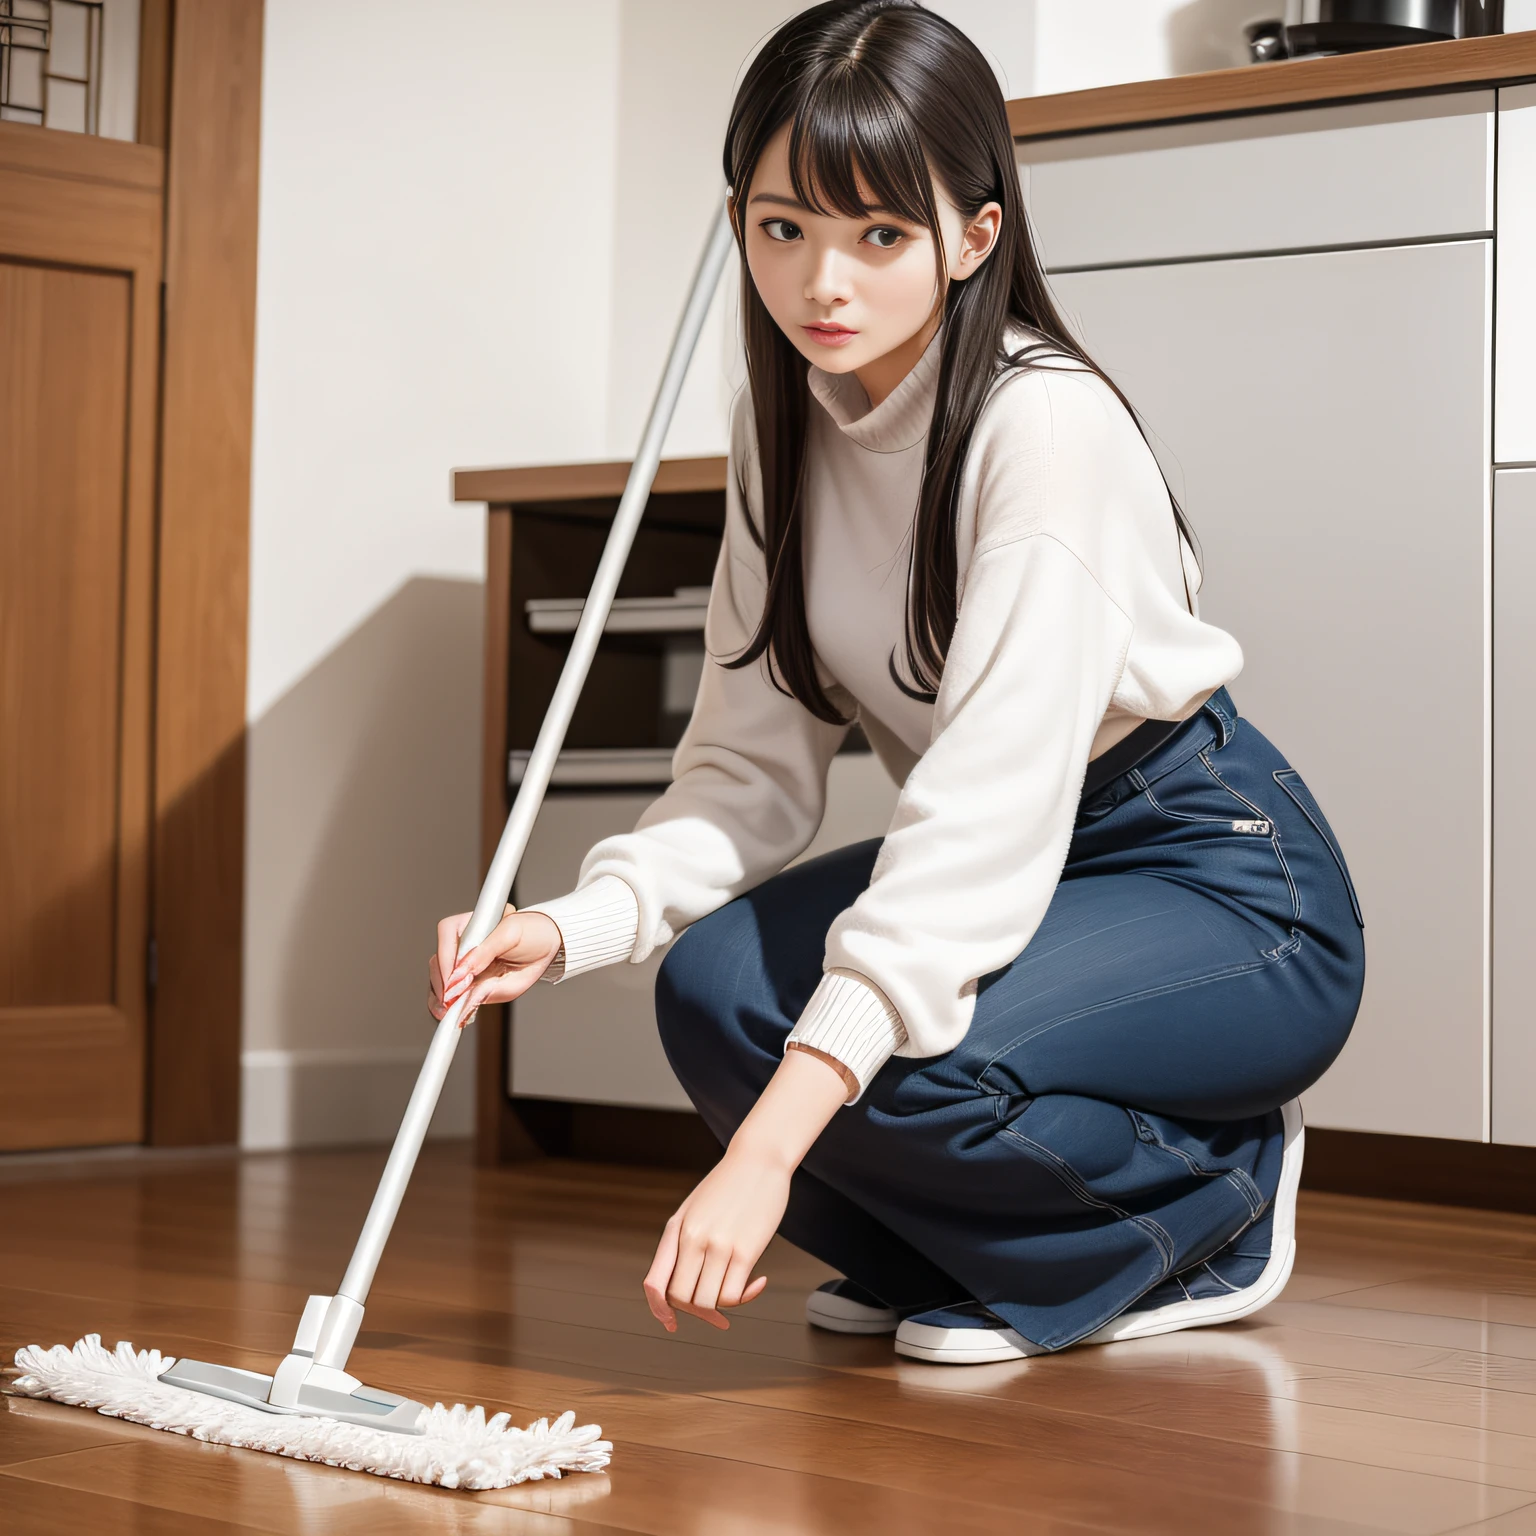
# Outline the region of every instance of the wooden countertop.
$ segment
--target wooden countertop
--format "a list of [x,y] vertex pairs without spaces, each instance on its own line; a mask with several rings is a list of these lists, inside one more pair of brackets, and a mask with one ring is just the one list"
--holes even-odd
[[[1026,141],[1186,120],[1237,115],[1379,97],[1482,87],[1536,78],[1536,30],[1498,36],[1266,64],[1010,101],[1007,109],[1015,138]],[[620,496],[629,467],[628,460],[560,465],[459,470],[454,474],[454,500],[498,504],[570,500]],[[654,486],[658,492],[719,491],[726,487],[725,457],[663,460]]]
[[1010,124],[1016,139],[1030,140],[1207,117],[1215,117],[1404,94],[1493,85],[1536,77],[1536,31],[1308,59],[1300,59],[1009,101]]
[[[631,461],[601,461],[559,465],[457,470],[453,476],[454,501],[485,502],[495,505],[616,497],[622,495]],[[652,492],[671,493],[725,490],[727,460],[724,456],[662,459]]]

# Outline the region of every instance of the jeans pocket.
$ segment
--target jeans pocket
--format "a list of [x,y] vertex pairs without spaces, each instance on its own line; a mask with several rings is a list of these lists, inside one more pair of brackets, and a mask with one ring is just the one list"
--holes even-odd
[[1363,930],[1365,925],[1356,890],[1341,849],[1317,801],[1296,770],[1291,768],[1275,770],[1272,776],[1277,785],[1288,795],[1322,839],[1337,866],[1345,885],[1357,924]]

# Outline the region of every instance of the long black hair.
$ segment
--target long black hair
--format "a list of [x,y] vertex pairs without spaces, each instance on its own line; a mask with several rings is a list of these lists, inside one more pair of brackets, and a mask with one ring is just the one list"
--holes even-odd
[[[1093,372],[1131,409],[1123,394],[1082,349],[1056,308],[1030,237],[1003,96],[985,57],[956,26],[911,0],[828,0],[792,18],[765,44],[746,72],[731,113],[723,155],[741,257],[744,340],[762,480],[762,526],[751,529],[765,556],[768,581],[763,616],[745,651],[725,664],[745,667],[766,653],[773,682],[825,721],[843,723],[817,676],[805,611],[802,517],[809,396],[806,361],[773,320],[752,283],[745,252],[745,204],[756,168],[769,141],[788,122],[790,171],[796,197],[815,212],[863,218],[877,207],[929,229],[934,242],[944,309],[937,390],[911,544],[903,678],[893,653],[890,675],[911,697],[934,698],[957,618],[956,522],[961,475],[977,421],[1001,370],[1060,365]],[[999,235],[988,258],[965,282],[947,282],[933,178],[969,222],[990,201],[1002,207]],[[1021,324],[1041,339],[1015,353],[1006,352],[1005,331]],[[1179,532],[1193,545],[1192,530],[1170,494]]]

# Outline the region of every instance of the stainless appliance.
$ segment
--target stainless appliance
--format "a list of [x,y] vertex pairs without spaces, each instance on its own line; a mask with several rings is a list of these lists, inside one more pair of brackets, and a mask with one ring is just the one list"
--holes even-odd
[[1503,0],[1287,0],[1286,41],[1290,55],[1351,52],[1421,42],[1442,41],[1503,32]]

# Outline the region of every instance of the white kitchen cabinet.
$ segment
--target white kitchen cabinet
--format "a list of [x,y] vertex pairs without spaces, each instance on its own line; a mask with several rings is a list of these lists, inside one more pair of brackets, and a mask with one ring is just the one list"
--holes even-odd
[[[638,964],[619,963],[554,986],[537,985],[513,1006],[508,1088],[512,1095],[669,1109],[692,1107],[666,1061],[655,1025],[654,986],[663,951]],[[602,837],[630,830],[656,791],[636,790],[620,793],[552,793],[545,802],[518,876],[518,897],[532,902],[572,889],[587,850]],[[873,753],[843,753],[834,759],[829,776],[827,813],[817,837],[796,863],[844,845],[885,834],[898,792]]]
[[1536,819],[1531,810],[1531,790],[1536,781],[1536,469],[1502,470],[1495,474],[1495,567],[1494,702],[1497,727],[1494,738],[1492,1128],[1494,1141],[1536,1146],[1536,939]]
[[1321,1126],[1471,1139],[1487,1136],[1490,537],[1491,243],[1479,241],[1079,272],[1052,281],[1090,348],[1143,413],[1166,471],[1203,542],[1203,614],[1239,637],[1248,663],[1232,689],[1240,711],[1275,741],[1312,786],[1341,841],[1357,884],[1367,926],[1368,980],[1358,1024],[1341,1058],[1305,1099],[1309,1120]]
[[1536,84],[1500,90],[1498,119],[1499,189],[1497,205],[1496,460],[1502,463],[1536,463]]
[[1373,102],[1032,142],[1019,147],[1018,155],[1031,217],[1047,267],[1057,269],[1488,234],[1493,224],[1495,93],[1483,89],[1438,97]]

